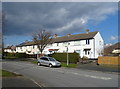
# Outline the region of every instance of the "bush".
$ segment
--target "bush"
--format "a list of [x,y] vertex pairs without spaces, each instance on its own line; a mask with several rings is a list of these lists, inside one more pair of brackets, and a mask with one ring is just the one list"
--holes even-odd
[[27,58],[29,56],[25,53],[16,53],[15,56],[19,58]]
[[29,56],[25,53],[4,53],[5,58],[27,58]]
[[[62,62],[67,62],[67,53],[55,53],[51,56],[53,57],[59,61]],[[70,63],[77,63],[79,60],[79,54],[77,53],[68,53],[69,64]]]
[[82,59],[83,60],[87,60],[90,59],[86,56],[83,56]]
[[89,63],[91,62],[88,57],[84,56],[81,58],[80,59],[80,63],[84,64]]

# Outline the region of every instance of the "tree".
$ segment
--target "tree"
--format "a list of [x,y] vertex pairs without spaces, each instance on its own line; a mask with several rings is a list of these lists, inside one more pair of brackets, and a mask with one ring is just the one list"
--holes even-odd
[[41,30],[37,33],[34,33],[33,36],[33,40],[35,44],[36,44],[38,48],[41,53],[41,55],[43,51],[48,44],[50,44],[51,41],[52,43],[52,34],[51,33],[46,31],[47,30]]

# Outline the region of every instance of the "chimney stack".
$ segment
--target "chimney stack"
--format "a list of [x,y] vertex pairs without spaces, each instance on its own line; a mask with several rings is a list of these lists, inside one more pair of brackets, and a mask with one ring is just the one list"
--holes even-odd
[[71,34],[67,34],[68,38]]
[[86,29],[86,33],[88,34],[89,33],[89,29]]

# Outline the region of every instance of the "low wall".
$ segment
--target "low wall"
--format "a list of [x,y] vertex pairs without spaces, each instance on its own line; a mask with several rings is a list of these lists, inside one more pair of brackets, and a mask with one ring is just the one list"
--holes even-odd
[[120,57],[107,56],[102,56],[98,57],[98,64],[107,64],[110,65],[108,64],[113,65],[120,65]]

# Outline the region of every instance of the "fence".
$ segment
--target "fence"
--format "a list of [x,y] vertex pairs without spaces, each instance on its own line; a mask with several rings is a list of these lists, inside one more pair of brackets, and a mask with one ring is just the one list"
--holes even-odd
[[116,65],[120,65],[120,57],[116,56],[117,57],[109,56],[102,56],[98,57],[98,64],[105,64]]

